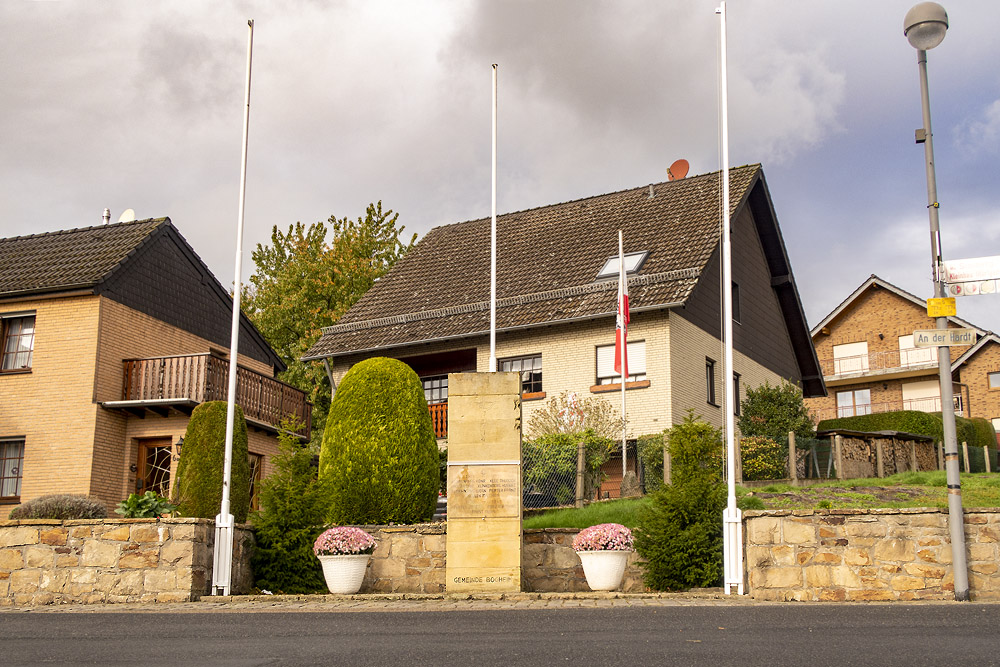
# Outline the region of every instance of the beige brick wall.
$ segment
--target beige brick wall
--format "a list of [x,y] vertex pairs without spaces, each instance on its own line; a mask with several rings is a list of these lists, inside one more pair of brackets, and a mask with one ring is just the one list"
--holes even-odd
[[[35,311],[36,329],[31,373],[0,375],[0,437],[25,436],[25,449],[21,501],[52,493],[90,494],[112,507],[134,489],[135,477],[128,469],[136,460],[137,438],[164,436],[176,442],[186,429],[187,418],[178,414],[165,418],[149,415],[143,420],[116,410],[106,410],[97,403],[122,399],[123,359],[181,354],[204,353],[218,345],[103,297],[89,295],[0,304],[0,313]],[[271,456],[277,449],[275,438],[261,433],[251,432],[251,450]],[[272,372],[268,365],[241,355],[238,363],[268,376]],[[0,518],[4,518],[12,504],[0,505]],[[265,473],[270,471],[269,459],[265,464]]]
[[994,372],[1000,372],[1000,344],[989,343],[977,353],[965,364],[959,370],[960,382],[967,386],[969,399],[969,414],[973,417],[982,417],[988,419],[1000,418],[1000,388],[989,389],[988,374]]

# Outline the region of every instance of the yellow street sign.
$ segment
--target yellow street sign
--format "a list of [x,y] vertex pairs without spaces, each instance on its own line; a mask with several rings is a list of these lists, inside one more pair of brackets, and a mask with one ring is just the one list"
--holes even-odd
[[931,298],[927,300],[927,312],[928,316],[933,318],[955,316],[956,314],[956,304],[954,296],[944,298]]

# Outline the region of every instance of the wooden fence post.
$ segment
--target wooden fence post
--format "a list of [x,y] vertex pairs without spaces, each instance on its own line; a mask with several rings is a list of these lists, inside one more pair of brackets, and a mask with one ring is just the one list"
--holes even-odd
[[584,500],[585,466],[585,449],[583,440],[579,440],[577,447],[577,466],[576,489],[575,506],[582,509]]
[[877,438],[873,440],[874,448],[875,446],[876,462],[876,470],[878,478],[884,478],[884,462],[883,458],[882,441]]
[[736,467],[735,484],[742,484],[743,480],[742,458],[741,451],[741,444],[740,439],[735,439],[734,445],[735,447],[735,461]]
[[664,462],[663,477],[663,481],[665,485],[670,485],[672,482],[672,458],[668,446],[665,445],[663,451]]
[[968,447],[967,443],[963,441],[962,445],[964,460],[964,469],[966,473],[970,473],[969,456],[968,451]]
[[911,459],[911,471],[915,472],[919,471],[919,468],[916,451],[916,441],[911,441],[910,451]]
[[843,467],[842,444],[842,436],[836,435],[834,440],[835,450],[836,479],[844,479]]
[[984,456],[985,472],[990,473],[991,471],[990,459],[988,446],[985,445],[983,446]]
[[796,451],[795,432],[791,430],[788,434],[788,464],[789,478],[794,486],[796,482],[797,478],[797,460]]
[[937,454],[938,466],[938,470],[944,470],[944,446],[943,442],[935,443],[935,447]]

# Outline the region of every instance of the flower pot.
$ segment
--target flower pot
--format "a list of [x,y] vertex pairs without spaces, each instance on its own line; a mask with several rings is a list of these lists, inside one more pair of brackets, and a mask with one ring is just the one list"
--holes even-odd
[[326,583],[330,592],[334,594],[355,594],[360,590],[371,554],[351,554],[349,555],[317,555],[321,562]]
[[621,586],[627,561],[632,551],[628,550],[602,550],[598,551],[581,551],[577,552],[581,560],[588,585],[593,591],[610,591],[617,590]]

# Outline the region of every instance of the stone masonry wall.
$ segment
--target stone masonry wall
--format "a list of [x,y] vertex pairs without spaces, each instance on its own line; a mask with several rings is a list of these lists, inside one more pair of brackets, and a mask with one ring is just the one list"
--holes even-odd
[[[104,519],[100,520],[38,520],[0,521],[0,606],[72,603],[151,602],[189,601],[210,593],[214,542],[214,521],[203,519]],[[236,526],[231,590],[235,593],[250,591],[253,581],[249,562],[254,536],[248,526]]]
[[[783,601],[792,600],[847,601],[953,599],[954,589],[947,510],[931,508],[860,510],[786,510],[746,511],[744,515],[748,592],[754,599]],[[1000,509],[966,509],[965,530],[971,599],[976,600],[1000,600],[1000,570],[998,566],[1000,535]]]
[[[404,526],[364,526],[363,528],[375,537],[377,544],[361,589],[360,593],[445,593],[446,524],[440,523]],[[575,529],[544,529],[540,530],[525,530],[522,554],[522,586],[525,591],[544,592],[589,591],[580,560],[571,547],[572,540],[579,531]],[[633,552],[628,563],[622,590],[626,592],[640,592],[645,590],[636,556]]]

